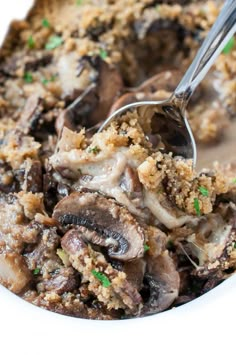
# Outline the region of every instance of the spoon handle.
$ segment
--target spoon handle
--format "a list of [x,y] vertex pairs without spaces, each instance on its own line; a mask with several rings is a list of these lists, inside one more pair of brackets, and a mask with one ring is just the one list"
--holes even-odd
[[226,0],[222,10],[216,20],[213,26],[202,44],[195,58],[177,87],[172,98],[179,103],[183,110],[186,106],[189,99],[197,86],[203,79],[217,57],[221,52],[231,37],[232,37],[236,30],[236,0]]

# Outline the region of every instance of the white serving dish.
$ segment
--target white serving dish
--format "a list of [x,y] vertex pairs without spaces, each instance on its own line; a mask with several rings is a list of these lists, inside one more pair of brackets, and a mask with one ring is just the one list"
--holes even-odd
[[[120,321],[95,321],[80,319],[64,316],[40,309],[24,301],[0,285],[0,355],[7,355],[41,355],[94,354],[131,355],[144,354],[187,355],[235,354],[235,342],[236,296],[236,275],[235,275],[211,291],[192,302],[178,308],[145,318]],[[33,0],[2,0],[0,4],[0,45],[5,35],[9,24],[12,19],[24,17]]]

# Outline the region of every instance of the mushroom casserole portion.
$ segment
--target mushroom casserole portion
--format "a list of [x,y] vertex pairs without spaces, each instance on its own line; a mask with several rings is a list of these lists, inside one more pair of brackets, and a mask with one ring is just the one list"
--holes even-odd
[[[197,173],[192,168],[192,163],[166,152],[157,136],[150,133],[157,131],[155,115],[139,109],[114,122],[103,133],[96,133],[103,120],[114,110],[132,101],[163,99],[170,95],[219,12],[222,1],[84,0],[37,0],[26,20],[13,22],[0,54],[0,282],[27,301],[46,309],[66,315],[92,319],[120,319],[154,314],[187,302],[210,290],[236,271],[236,178],[235,141],[228,153],[231,163],[211,165]],[[203,83],[195,94],[189,105],[189,120],[196,139],[208,155],[211,149],[227,142],[226,128],[235,127],[236,83],[236,46],[232,37]]]

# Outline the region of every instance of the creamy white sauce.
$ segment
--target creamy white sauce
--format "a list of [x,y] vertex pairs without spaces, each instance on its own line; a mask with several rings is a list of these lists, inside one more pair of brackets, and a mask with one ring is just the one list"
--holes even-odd
[[164,208],[163,207],[158,200],[157,196],[154,192],[147,190],[145,190],[144,199],[144,203],[146,207],[148,207],[155,217],[163,224],[168,228],[171,229],[179,227],[186,223],[191,221],[194,217],[186,215],[180,217],[176,217],[172,215]]

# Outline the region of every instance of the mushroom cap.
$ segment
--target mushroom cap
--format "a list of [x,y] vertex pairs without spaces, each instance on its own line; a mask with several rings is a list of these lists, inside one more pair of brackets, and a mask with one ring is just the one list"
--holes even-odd
[[145,277],[150,289],[150,295],[149,299],[143,308],[142,313],[145,315],[157,313],[165,310],[170,307],[178,296],[179,292],[180,284],[180,278],[173,261],[168,252],[169,251],[165,251],[157,257],[149,257],[147,261],[147,273]]
[[89,230],[97,233],[84,234],[84,238],[93,243],[102,245],[101,238],[102,238],[107,242],[103,244],[108,246],[108,255],[112,258],[125,261],[131,260],[142,257],[144,252],[144,242],[145,238],[143,229],[129,212],[126,208],[120,206],[113,200],[102,196],[97,193],[83,192],[75,192],[66,197],[59,202],[54,209],[53,217],[63,225],[76,225],[85,227]]

